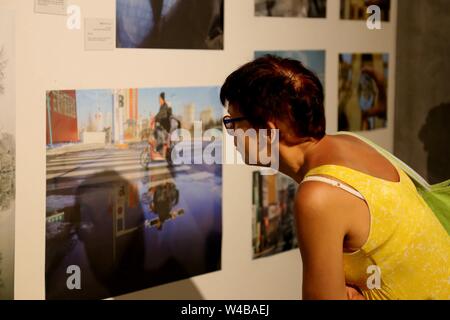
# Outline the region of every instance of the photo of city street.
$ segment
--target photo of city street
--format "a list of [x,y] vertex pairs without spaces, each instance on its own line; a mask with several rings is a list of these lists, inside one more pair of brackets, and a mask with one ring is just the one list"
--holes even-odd
[[[221,266],[222,212],[222,164],[202,164],[202,151],[212,142],[207,138],[193,136],[180,142],[184,149],[191,148],[192,163],[172,164],[171,154],[175,144],[171,139],[176,128],[190,133],[200,120],[203,130],[214,129],[221,131],[222,107],[219,100],[217,87],[171,88],[103,90],[64,90],[47,92],[47,157],[46,246],[46,299],[94,299],[111,297],[219,270]],[[67,283],[69,266],[79,266],[81,275],[81,289],[69,290]]]
[[273,175],[266,176],[257,171],[253,173],[253,188],[252,192],[253,200],[252,227],[252,235],[253,259],[271,256],[283,252],[288,251],[298,247],[294,211],[294,200],[298,185],[294,180],[280,173]]

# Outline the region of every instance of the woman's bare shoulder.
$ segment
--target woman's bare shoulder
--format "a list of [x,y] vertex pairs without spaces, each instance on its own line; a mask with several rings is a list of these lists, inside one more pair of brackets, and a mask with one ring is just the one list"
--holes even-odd
[[400,178],[397,169],[393,166],[391,162],[371,146],[355,137],[347,135],[335,135],[333,136],[327,136],[328,140],[327,143],[315,159],[314,167],[327,164],[332,164],[344,166],[371,176],[393,182],[398,182]]
[[[350,193],[344,190],[322,182],[309,181],[300,185],[295,200],[295,208],[294,212],[298,225],[307,228],[314,225],[321,226],[317,231],[336,232],[342,235],[352,234],[356,236],[356,242],[353,240],[351,248],[360,248],[365,242],[366,225],[369,225],[368,209],[365,203]],[[359,238],[363,239],[360,242]]]
[[354,204],[354,196],[352,196],[347,192],[341,189],[326,183],[314,181],[308,181],[308,182],[300,184],[295,199],[296,213],[301,215],[316,214],[331,214],[335,215],[341,208],[348,209]]

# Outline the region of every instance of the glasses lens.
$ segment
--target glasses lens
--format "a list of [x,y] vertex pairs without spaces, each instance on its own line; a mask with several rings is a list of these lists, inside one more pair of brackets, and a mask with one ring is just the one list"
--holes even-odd
[[228,121],[232,118],[228,116],[225,116],[223,119],[223,123],[226,129],[232,129],[233,125],[234,124],[230,121]]
[[234,126],[233,122],[229,121],[232,118],[229,116],[225,116],[223,119],[223,123],[226,129],[228,134],[233,135],[234,130]]

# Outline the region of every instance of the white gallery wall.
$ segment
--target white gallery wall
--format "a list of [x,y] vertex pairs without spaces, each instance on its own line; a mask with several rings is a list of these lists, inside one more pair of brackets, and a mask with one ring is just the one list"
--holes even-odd
[[[393,147],[397,0],[392,2],[391,21],[383,24],[383,30],[369,31],[363,21],[344,21],[339,18],[340,0],[328,0],[327,19],[254,17],[254,0],[225,0],[225,49],[220,51],[141,49],[117,49],[110,51],[84,51],[84,30],[69,30],[66,26],[67,17],[34,13],[34,0],[0,0],[0,6],[14,9],[16,16],[16,105],[17,161],[15,299],[45,299],[45,219],[46,195],[46,91],[62,89],[96,89],[204,86],[221,85],[228,74],[244,63],[252,59],[255,50],[326,50],[326,74],[325,78],[327,129],[330,134],[337,130],[338,98],[338,53],[389,53],[388,106],[388,128],[363,134],[391,151]],[[118,297],[128,299],[300,299],[302,271],[300,253],[296,250],[252,261],[252,176],[252,169],[238,165],[225,165],[223,171],[223,215],[222,270],[169,284]],[[115,0],[68,0],[69,4],[79,5],[82,18],[102,18],[115,19]]]

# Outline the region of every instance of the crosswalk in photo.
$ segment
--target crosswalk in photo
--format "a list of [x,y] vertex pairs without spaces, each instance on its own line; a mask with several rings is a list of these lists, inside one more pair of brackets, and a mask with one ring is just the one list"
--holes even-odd
[[[185,277],[186,273],[171,268],[161,268],[154,265],[155,260],[164,263],[169,255],[181,259],[182,263],[192,270],[189,276],[217,270],[220,266],[221,234],[221,165],[169,164],[166,160],[152,161],[144,167],[140,161],[145,145],[130,145],[125,148],[107,147],[47,155],[46,263],[47,295],[48,299],[73,298],[102,298],[156,285]],[[135,271],[127,275],[129,285],[118,286],[121,271],[107,281],[100,280],[90,281],[84,292],[76,292],[64,289],[65,266],[70,265],[80,265],[89,278],[105,272],[105,266],[119,266],[129,254],[133,262],[127,267]],[[216,234],[211,243],[217,253],[211,261],[206,261],[202,249],[211,238],[211,234]],[[147,278],[137,288],[131,285],[141,277]],[[141,259],[152,261],[149,265],[138,263]],[[201,153],[192,151],[192,155]],[[189,257],[184,254],[190,251]]]

